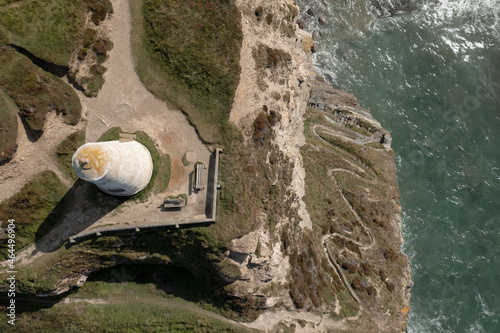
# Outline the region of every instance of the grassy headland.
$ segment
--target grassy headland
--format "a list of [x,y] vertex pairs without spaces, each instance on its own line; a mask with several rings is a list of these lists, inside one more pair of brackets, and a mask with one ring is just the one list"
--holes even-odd
[[[189,275],[172,266],[152,265],[132,265],[107,269],[92,275],[79,290],[72,295],[70,300],[82,299],[82,302],[59,303],[53,306],[34,312],[35,306],[18,299],[18,320],[19,326],[30,327],[30,329],[39,332],[59,331],[62,322],[65,326],[65,332],[215,332],[252,332],[254,331],[208,311],[195,304],[179,298],[179,293],[192,295],[193,291],[202,290],[202,286],[198,287]],[[6,329],[8,324],[2,320],[0,327]]]
[[184,1],[162,0],[129,1],[132,17],[132,45],[137,73],[146,87],[157,96],[186,113],[190,121],[197,129],[202,138],[209,142],[221,141],[228,124],[228,117],[234,95],[239,79],[239,59],[242,36],[239,13],[233,1],[202,0]]
[[[86,9],[82,1],[40,0],[32,0],[30,1],[22,1],[6,9],[0,11],[0,35],[3,35],[3,42],[22,47],[32,54],[44,60],[57,65],[64,66],[68,65],[71,55],[79,38],[84,25]],[[15,1],[7,1],[8,4]]]
[[[16,251],[34,242],[36,234],[39,233],[39,227],[47,217],[64,195],[67,189],[54,172],[50,171],[43,171],[35,176],[15,195],[0,204],[0,219],[4,228],[7,224],[8,219],[16,219]],[[2,260],[6,258],[7,248],[4,243],[0,248],[0,257]]]
[[0,88],[4,90],[16,103],[19,108],[21,114],[31,129],[37,131],[43,130],[46,114],[49,110],[53,110],[62,115],[66,124],[74,125],[79,122],[81,115],[81,105],[78,97],[72,88],[53,75],[44,71],[40,68],[32,63],[27,57],[16,52],[12,47],[4,46],[0,48]]

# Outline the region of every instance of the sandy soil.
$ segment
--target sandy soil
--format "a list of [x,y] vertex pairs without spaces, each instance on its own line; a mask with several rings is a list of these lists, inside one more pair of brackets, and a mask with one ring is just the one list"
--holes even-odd
[[82,128],[85,124],[81,123],[76,126],[71,126],[64,124],[61,118],[56,116],[55,113],[49,113],[46,121],[44,134],[35,142],[30,142],[20,119],[18,119],[18,149],[9,163],[0,166],[0,202],[10,197],[16,193],[36,174],[45,170],[53,170],[67,186],[71,186],[71,181],[65,178],[57,167],[57,162],[55,156],[57,145],[69,135],[77,130]]

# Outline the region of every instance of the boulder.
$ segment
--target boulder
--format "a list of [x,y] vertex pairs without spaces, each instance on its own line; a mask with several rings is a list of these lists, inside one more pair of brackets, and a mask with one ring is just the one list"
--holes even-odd
[[315,41],[319,40],[320,36],[320,34],[319,29],[318,31],[317,29],[313,31],[312,35],[312,39]]

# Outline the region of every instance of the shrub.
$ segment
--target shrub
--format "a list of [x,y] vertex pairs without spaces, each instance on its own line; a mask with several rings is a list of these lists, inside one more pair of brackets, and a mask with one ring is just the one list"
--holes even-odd
[[94,50],[98,56],[102,55],[106,55],[108,48],[107,44],[105,40],[101,40],[95,44],[93,45]]
[[90,28],[86,28],[83,33],[82,40],[82,45],[86,48],[92,45],[96,36],[96,31]]
[[271,14],[270,12],[268,15],[267,13],[266,20],[267,24],[270,25],[272,24],[273,16],[272,12]]

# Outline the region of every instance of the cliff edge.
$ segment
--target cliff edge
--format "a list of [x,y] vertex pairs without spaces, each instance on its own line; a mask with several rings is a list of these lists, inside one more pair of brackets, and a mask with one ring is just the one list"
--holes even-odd
[[[97,53],[106,52],[111,41],[106,70],[95,67],[96,87],[103,83],[97,98],[78,92],[85,119],[76,128],[52,112],[37,143],[31,142],[19,123],[20,145],[12,161],[2,165],[4,194],[0,206],[0,220],[15,218],[17,225],[16,266],[18,270],[16,291],[30,302],[44,295],[44,302],[66,306],[67,312],[39,307],[19,312],[19,322],[35,324],[46,330],[59,322],[73,322],[80,330],[95,331],[99,321],[88,320],[77,303],[84,297],[90,311],[97,311],[110,320],[107,325],[123,331],[147,322],[156,323],[149,330],[197,329],[220,332],[222,323],[234,332],[256,329],[265,332],[404,332],[407,327],[411,281],[408,258],[401,253],[401,212],[391,136],[353,96],[329,86],[313,69],[311,55],[315,48],[312,36],[298,27],[299,9],[292,0],[180,1],[113,1],[114,15],[99,31],[88,30],[88,24],[79,24],[81,37],[71,59],[81,58],[83,68],[91,66]],[[160,176],[152,188],[164,189],[141,200],[107,197],[89,184],[74,181],[66,171],[80,141],[94,141],[120,130],[146,132],[155,151],[170,155],[158,159]],[[190,207],[197,202],[189,183],[196,162],[204,159],[211,170],[208,148],[223,147],[220,163],[216,222],[203,225],[142,230],[141,224],[173,216],[160,205],[168,194],[191,193]],[[94,227],[100,223],[135,223],[135,231],[97,235],[70,245],[66,243],[70,232]],[[6,273],[9,261],[2,261],[0,292],[7,293]],[[92,40],[96,54],[80,52]],[[31,178],[41,165],[45,171]],[[226,317],[215,318],[213,309]],[[110,307],[93,307],[108,302]],[[9,46],[3,52],[14,52]]]
[[[331,87],[312,67],[311,52],[315,46],[311,36],[297,26],[298,9],[292,1],[267,1],[236,1],[242,15],[243,40],[241,54],[241,77],[230,117],[243,132],[247,141],[263,141],[259,128],[269,132],[271,151],[275,149],[283,154],[293,168],[285,188],[286,195],[279,198],[287,207],[284,214],[271,223],[272,212],[263,212],[258,229],[240,238],[233,240],[226,259],[239,268],[242,274],[231,283],[234,295],[261,295],[265,300],[264,313],[248,326],[269,332],[292,326],[295,331],[376,331],[395,332],[406,331],[411,283],[408,259],[401,251],[401,223],[398,186],[390,133],[373,118],[369,111],[361,107],[354,96]],[[263,125],[262,119],[274,119],[277,114],[279,119],[271,126]]]

